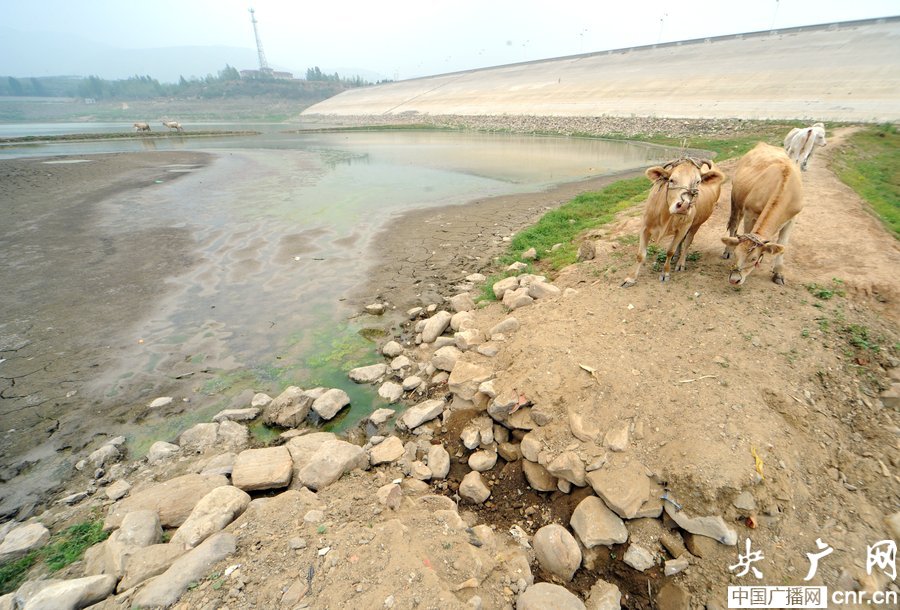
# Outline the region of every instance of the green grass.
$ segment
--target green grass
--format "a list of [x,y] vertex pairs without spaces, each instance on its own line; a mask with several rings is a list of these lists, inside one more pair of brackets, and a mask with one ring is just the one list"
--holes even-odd
[[50,572],[56,572],[80,559],[84,553],[86,549],[108,538],[108,533],[103,531],[103,520],[97,520],[74,525],[54,535],[46,546],[40,549],[29,553],[21,558],[3,563],[0,567],[0,595],[8,593],[17,589],[25,579],[30,569],[40,562],[44,563]]
[[843,285],[843,281],[834,277],[832,280],[832,286],[828,287],[819,285],[815,283],[806,284],[805,286],[810,293],[815,297],[821,300],[829,300],[836,295],[841,297],[845,296],[845,291],[841,288]]
[[[577,246],[573,239],[587,229],[598,227],[611,221],[617,213],[643,201],[646,197],[651,185],[644,176],[615,182],[599,191],[583,193],[564,205],[546,214],[534,225],[515,235],[511,241],[508,251],[499,261],[504,266],[519,260],[521,253],[531,247],[535,248],[543,267],[555,270],[575,262],[577,253]],[[552,246],[559,243],[564,245],[551,253]]]
[[849,138],[847,145],[841,148],[835,155],[832,168],[841,180],[853,189],[869,204],[876,215],[881,219],[885,226],[896,238],[900,238],[900,134],[892,123],[877,127],[871,127],[854,134]]

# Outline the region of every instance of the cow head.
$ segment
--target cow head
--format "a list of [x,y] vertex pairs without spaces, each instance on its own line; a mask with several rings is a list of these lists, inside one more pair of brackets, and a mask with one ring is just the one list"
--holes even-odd
[[741,285],[755,268],[759,266],[765,254],[777,255],[783,253],[785,247],[775,242],[761,240],[758,236],[751,233],[734,237],[727,236],[722,238],[723,243],[734,249],[734,256],[735,262],[730,271],[729,282],[733,285]]
[[665,195],[670,214],[687,214],[691,208],[700,191],[701,186],[712,186],[724,180],[724,175],[719,170],[714,168],[711,161],[685,158],[670,162],[663,166],[655,166],[646,170],[646,176],[652,181],[660,183]]

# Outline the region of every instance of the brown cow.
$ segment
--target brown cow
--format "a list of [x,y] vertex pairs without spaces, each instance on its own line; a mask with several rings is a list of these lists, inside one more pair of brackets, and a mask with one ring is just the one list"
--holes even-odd
[[135,131],[145,132],[150,132],[151,130],[150,125],[145,122],[137,122],[133,124],[133,126]]
[[[733,180],[731,199],[731,211],[728,226],[729,236],[721,239],[727,246],[722,258],[736,257],[729,276],[730,284],[741,285],[753,270],[760,265],[765,254],[775,255],[772,280],[778,284],[784,284],[783,267],[783,257],[795,216],[802,210],[802,180],[797,166],[783,149],[760,142],[738,162]],[[745,234],[737,235],[737,228],[743,216]]]
[[655,183],[648,197],[643,217],[637,263],[632,275],[623,282],[622,287],[629,287],[634,285],[646,256],[648,243],[652,241],[662,241],[671,236],[671,241],[668,245],[664,267],[659,280],[664,282],[669,280],[673,255],[679,247],[680,253],[676,267],[677,271],[684,270],[687,252],[698,229],[709,217],[715,208],[725,176],[711,161],[688,158],[682,158],[660,166],[652,167],[646,170],[646,176]]

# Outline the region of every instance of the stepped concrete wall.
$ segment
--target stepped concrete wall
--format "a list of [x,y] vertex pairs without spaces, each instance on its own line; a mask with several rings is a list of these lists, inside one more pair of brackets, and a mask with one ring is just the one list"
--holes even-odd
[[307,108],[302,115],[431,115],[640,116],[700,118],[794,119],[873,122],[900,121],[900,17],[887,18],[738,35],[601,52],[420,78],[350,90]]

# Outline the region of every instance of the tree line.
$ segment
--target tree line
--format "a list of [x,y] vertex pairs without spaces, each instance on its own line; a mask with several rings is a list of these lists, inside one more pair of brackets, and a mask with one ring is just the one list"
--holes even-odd
[[307,69],[307,80],[276,79],[266,74],[255,74],[253,78],[242,78],[236,68],[226,64],[224,69],[203,78],[186,79],[182,76],[177,83],[161,83],[148,75],[137,75],[124,79],[109,80],[92,75],[85,77],[35,77],[21,78],[0,76],[0,96],[61,97],[77,97],[101,100],[130,100],[166,97],[189,98],[216,98],[266,96],[292,99],[319,98],[336,94],[349,88],[371,85],[359,77],[343,78],[337,74],[325,75],[318,67]]

